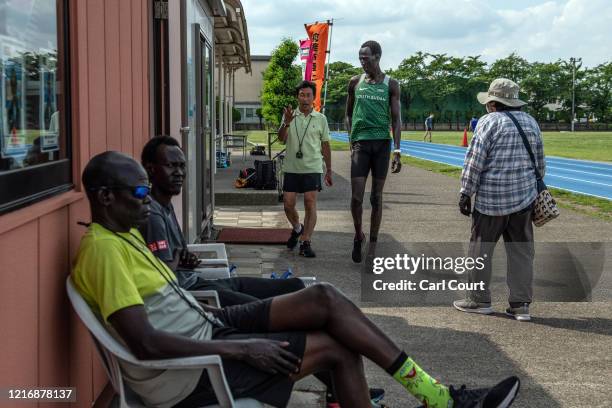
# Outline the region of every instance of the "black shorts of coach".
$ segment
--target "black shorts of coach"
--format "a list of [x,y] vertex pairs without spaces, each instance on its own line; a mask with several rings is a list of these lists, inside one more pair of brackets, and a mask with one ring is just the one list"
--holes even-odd
[[313,191],[321,191],[322,187],[321,180],[321,173],[285,173],[283,183],[283,191],[288,192],[303,193]]

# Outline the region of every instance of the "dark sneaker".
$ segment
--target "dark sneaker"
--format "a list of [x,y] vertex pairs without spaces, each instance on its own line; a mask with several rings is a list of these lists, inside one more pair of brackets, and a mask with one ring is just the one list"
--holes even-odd
[[310,241],[303,241],[300,245],[299,251],[299,255],[301,255],[308,258],[312,258],[316,257],[316,253],[312,250]]
[[380,403],[384,398],[385,394],[385,390],[381,388],[370,388],[369,390],[371,402],[373,407],[374,406],[381,404]]
[[[493,387],[487,388],[468,390],[463,384],[459,389],[455,389],[450,385],[450,394],[453,401],[452,408],[506,408],[511,406],[519,392],[520,386],[520,381],[517,377],[513,376],[502,381]],[[424,405],[417,408],[427,408]]]
[[464,299],[462,300],[458,300],[453,302],[453,306],[458,310],[464,312],[470,313],[485,314],[491,314],[494,312],[492,307],[490,303],[479,303],[474,301],[470,299]]
[[469,390],[463,385],[456,391],[451,385],[450,393],[454,403],[452,408],[506,408],[510,406],[518,394],[520,387],[520,381],[517,377],[513,376],[507,378],[491,388]]
[[520,306],[515,308],[511,307],[507,308],[505,312],[506,314],[507,315],[512,317],[518,321],[530,321],[531,317],[529,311],[529,303],[525,303]]
[[295,229],[292,229],[290,237],[287,242],[287,248],[291,249],[295,248],[298,242],[299,236],[301,236],[304,230],[304,225],[300,223],[300,227],[301,227],[299,232],[296,232]]
[[362,259],[362,245],[365,238],[365,236],[360,240],[354,240],[352,254],[352,258],[353,262],[357,263],[361,263]]

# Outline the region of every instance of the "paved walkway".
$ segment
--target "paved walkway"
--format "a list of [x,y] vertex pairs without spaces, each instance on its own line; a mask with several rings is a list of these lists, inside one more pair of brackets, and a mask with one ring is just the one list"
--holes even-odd
[[[264,246],[229,246],[230,257],[240,256],[245,267],[239,266],[239,274],[285,270],[289,266],[300,276],[316,275],[319,280],[331,282],[361,307],[363,311],[424,367],[445,383],[473,386],[493,384],[499,378],[513,374],[519,375],[523,381],[521,394],[514,407],[612,407],[612,302],[612,263],[606,258],[605,274],[597,285],[593,298],[599,301],[586,303],[534,303],[532,309],[534,320],[530,323],[520,323],[498,314],[491,316],[476,316],[459,313],[448,307],[388,307],[360,302],[360,271],[350,260],[353,231],[349,208],[350,186],[348,175],[349,163],[348,152],[333,152],[334,186],[320,194],[318,223],[313,239],[313,247],[317,253],[317,259],[305,259],[280,247]],[[456,206],[458,179],[405,166],[399,175],[389,175],[384,196],[384,216],[380,243],[439,242],[464,242],[469,236],[469,219],[460,215]],[[608,248],[612,239],[612,224],[563,209],[561,218],[536,231],[536,242],[607,242]],[[282,205],[262,208],[244,207],[219,208],[217,224],[236,225],[282,223]],[[381,370],[368,362],[366,368],[369,383],[373,386],[384,386],[387,390],[386,402],[392,407],[412,407],[419,404]],[[501,301],[494,303],[495,310],[501,311],[507,306]],[[363,214],[369,215],[369,204]]]

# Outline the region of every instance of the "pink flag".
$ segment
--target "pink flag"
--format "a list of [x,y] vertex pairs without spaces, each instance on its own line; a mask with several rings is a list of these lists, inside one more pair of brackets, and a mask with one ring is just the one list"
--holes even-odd
[[309,81],[311,80],[313,63],[312,42],[309,38],[306,40],[299,40],[300,46],[300,56],[302,69],[303,79]]

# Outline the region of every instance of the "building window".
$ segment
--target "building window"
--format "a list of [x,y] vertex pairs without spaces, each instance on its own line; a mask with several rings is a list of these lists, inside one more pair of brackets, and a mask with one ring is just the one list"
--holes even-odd
[[253,108],[246,108],[246,118],[251,118],[255,117],[255,109]]
[[71,146],[70,129],[67,45],[68,32],[67,11],[67,0],[30,0],[27,8],[21,0],[0,0],[0,214],[23,206],[27,204],[72,188],[71,177]]

